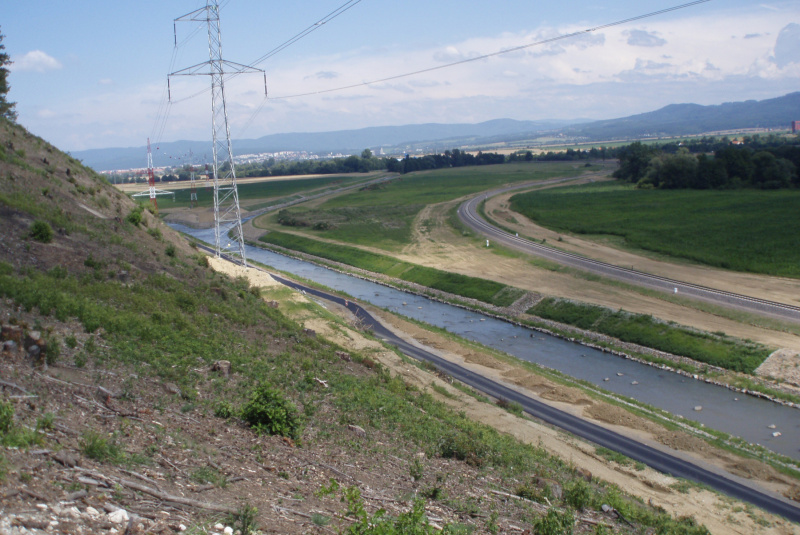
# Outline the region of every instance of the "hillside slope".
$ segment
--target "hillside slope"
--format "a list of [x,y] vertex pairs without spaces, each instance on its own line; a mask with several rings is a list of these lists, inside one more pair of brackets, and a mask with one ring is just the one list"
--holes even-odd
[[[344,340],[369,336],[288,290],[270,289],[271,304],[261,298],[266,289],[210,270],[208,259],[86,167],[16,125],[0,121],[0,321],[4,340],[0,369],[0,533],[195,533],[222,532],[225,524],[248,534],[256,525],[267,533],[432,533],[440,526],[448,533],[551,532],[640,532],[656,528],[665,533],[707,533],[692,518],[674,519],[661,509],[643,504],[567,462],[478,423],[389,373],[379,362],[390,350],[344,350],[284,315],[302,313],[325,319]],[[457,400],[459,392],[431,374],[444,399]],[[602,504],[609,504],[625,516],[603,513]]]
[[747,129],[752,128],[770,128],[789,129],[792,121],[800,118],[800,92],[795,92],[780,97],[758,101],[733,102],[705,106],[689,103],[669,105],[658,110],[622,118],[594,122],[568,127],[562,130],[567,136],[582,136],[592,140],[632,139],[646,137],[693,135],[718,131]]

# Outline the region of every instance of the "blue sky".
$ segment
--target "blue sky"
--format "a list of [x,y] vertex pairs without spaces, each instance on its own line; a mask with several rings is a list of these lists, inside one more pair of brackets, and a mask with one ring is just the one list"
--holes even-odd
[[[795,0],[758,3],[744,0],[714,0],[677,11],[466,64],[358,88],[293,98],[277,98],[341,87],[433,67],[595,27],[682,4],[680,0],[534,2],[529,0],[500,0],[492,3],[449,0],[364,0],[257,67],[266,69],[270,98],[265,101],[261,76],[240,76],[226,83],[232,137],[253,138],[275,133],[321,131],[430,122],[477,122],[504,117],[525,120],[582,118],[605,119],[653,110],[672,103],[690,102],[708,104],[775,97],[800,89],[800,4]],[[208,59],[207,32],[197,23],[178,23],[178,48],[174,46],[173,19],[206,5],[205,0],[133,1],[123,0],[29,0],[5,4],[0,22],[6,51],[12,58],[9,99],[16,102],[20,123],[64,150],[145,145],[148,136],[157,141],[210,139],[210,95],[207,76],[172,80],[172,104],[166,102],[166,74]],[[348,0],[308,0],[304,2],[273,2],[250,0],[220,0],[223,52],[226,60],[249,64],[343,5]]]

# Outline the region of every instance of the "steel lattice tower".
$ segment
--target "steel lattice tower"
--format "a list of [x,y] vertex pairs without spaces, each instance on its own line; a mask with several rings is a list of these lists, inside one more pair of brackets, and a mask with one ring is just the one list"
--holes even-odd
[[[240,209],[225,97],[224,81],[227,67],[227,74],[233,73],[258,72],[264,73],[266,90],[266,77],[263,70],[227,61],[222,59],[220,21],[218,0],[207,0],[206,6],[176,19],[174,22],[183,21],[206,22],[208,30],[209,61],[173,73],[168,76],[187,75],[207,75],[211,76],[213,161],[212,166],[214,186],[215,247],[218,258],[224,253],[239,256],[246,267],[246,259]],[[230,240],[226,234],[232,233]]]
[[156,196],[169,194],[173,195],[173,201],[175,196],[174,192],[163,190],[157,190],[155,186],[155,175],[152,154],[150,140],[148,137],[147,144],[147,161],[148,187],[148,192],[145,192],[132,195],[132,197],[138,197],[148,195],[156,212],[158,211],[158,208]]

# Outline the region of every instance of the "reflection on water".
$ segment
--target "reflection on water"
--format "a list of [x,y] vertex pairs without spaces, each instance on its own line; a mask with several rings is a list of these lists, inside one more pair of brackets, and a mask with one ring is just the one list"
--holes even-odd
[[[585,380],[602,388],[691,419],[710,427],[762,445],[773,451],[800,460],[800,411],[645,365],[630,361],[593,349],[452,306],[346,275],[306,262],[247,245],[248,258],[346,293],[357,299],[441,328],[465,338],[502,351],[524,360],[552,368],[575,378]],[[214,241],[214,229],[198,230],[174,224],[175,229],[210,243]],[[780,436],[772,437],[778,431]]]

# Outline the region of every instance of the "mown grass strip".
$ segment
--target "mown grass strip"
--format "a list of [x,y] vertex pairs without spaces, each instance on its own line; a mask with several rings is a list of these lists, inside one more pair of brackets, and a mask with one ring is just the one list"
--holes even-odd
[[496,282],[444,271],[397,260],[391,257],[347,246],[326,243],[311,239],[279,232],[271,232],[259,239],[264,242],[342,263],[370,271],[387,275],[427,287],[498,306],[508,306],[522,295],[522,291]]
[[631,342],[677,355],[688,357],[706,364],[740,372],[751,373],[768,357],[770,350],[760,344],[750,343],[701,332],[656,320],[652,316],[611,310],[603,307],[550,298],[545,298],[526,312],[529,314],[605,334],[627,342]]

